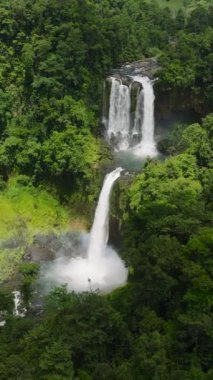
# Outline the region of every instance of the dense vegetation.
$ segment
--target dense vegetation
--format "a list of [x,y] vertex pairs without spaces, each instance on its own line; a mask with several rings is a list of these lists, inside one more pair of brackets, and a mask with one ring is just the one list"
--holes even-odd
[[61,206],[57,198],[40,188],[36,189],[31,185],[24,182],[25,178],[19,176],[9,180],[7,187],[0,195],[0,208],[1,212],[0,221],[0,246],[0,282],[10,277],[25,252],[26,248],[33,240],[34,235],[37,233],[44,234],[50,231],[58,233],[62,231],[66,231],[73,218],[71,214]]
[[[30,309],[25,319],[12,316],[12,299],[5,293],[1,293],[2,312],[7,311],[7,323],[0,333],[1,339],[0,350],[3,361],[0,368],[0,379],[29,379],[136,380],[195,380],[211,380],[213,375],[211,365],[213,345],[212,326],[212,259],[213,237],[211,225],[212,216],[212,145],[213,115],[208,115],[201,124],[194,124],[179,130],[179,139],[174,139],[172,134],[169,141],[175,155],[162,162],[156,161],[147,162],[144,171],[136,177],[131,186],[122,194],[121,205],[123,212],[122,220],[123,244],[122,254],[130,269],[128,285],[107,296],[100,296],[97,292],[79,295],[67,293],[65,288],[57,289],[47,298],[43,315],[38,317],[32,315]],[[37,268],[26,263],[21,269],[23,278],[22,292],[25,306],[29,309],[30,287]]]
[[[0,0],[0,209],[0,275],[3,280],[7,273],[12,274],[14,264],[19,265],[21,293],[27,313],[23,319],[14,316],[12,295],[5,290],[0,291],[0,316],[8,322],[0,328],[0,380],[36,380],[211,380],[213,376],[211,365],[213,347],[212,316],[212,261],[213,237],[211,225],[212,215],[212,151],[213,115],[209,113],[213,99],[212,77],[213,8],[210,1],[203,1],[195,7],[195,1],[185,1],[186,13],[181,9],[175,13],[169,11],[177,2],[170,0],[167,9],[159,6],[160,1],[153,2],[141,0]],[[142,173],[135,178],[130,186],[123,186],[120,198],[120,218],[122,238],[121,254],[129,267],[129,279],[127,285],[106,296],[100,296],[97,292],[78,295],[68,293],[65,288],[56,289],[45,300],[43,313],[37,315],[31,308],[32,284],[38,272],[38,266],[28,263],[18,264],[27,244],[38,230],[42,231],[66,229],[71,217],[59,202],[82,202],[93,201],[97,194],[97,185],[100,175],[100,167],[109,155],[106,147],[101,139],[98,120],[103,79],[110,69],[123,62],[156,55],[161,65],[157,92],[181,101],[176,107],[194,107],[199,114],[205,116],[200,123],[180,126],[172,131],[159,145],[160,149],[171,156],[163,161],[148,160]],[[19,248],[11,248],[11,238],[24,242]]]
[[15,171],[31,177],[35,183],[44,179],[53,183],[63,181],[68,175],[73,187],[83,183],[87,185],[94,175],[94,169],[100,161],[104,153],[99,141],[92,134],[98,127],[97,119],[103,78],[112,67],[122,62],[155,55],[159,56],[163,70],[159,75],[161,79],[159,83],[160,89],[173,94],[184,95],[184,103],[190,100],[199,111],[209,110],[212,100],[211,74],[213,33],[211,26],[213,22],[213,7],[206,8],[201,6],[197,7],[186,17],[181,9],[177,14],[177,18],[173,18],[168,8],[161,8],[156,4],[150,4],[142,0],[109,1],[63,0],[63,3],[55,0],[17,1],[0,1],[0,36],[1,40],[0,75],[0,172],[5,180]]

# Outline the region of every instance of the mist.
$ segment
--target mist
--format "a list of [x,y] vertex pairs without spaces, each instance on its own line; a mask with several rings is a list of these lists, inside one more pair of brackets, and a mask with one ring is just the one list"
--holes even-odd
[[[113,248],[107,246],[104,253],[97,258],[88,258],[87,253],[89,242],[89,234],[85,233],[78,236],[78,245],[75,238],[75,243],[70,251],[71,258],[68,255],[66,249],[61,248],[56,254],[56,258],[51,262],[43,264],[41,268],[41,275],[39,281],[47,292],[56,286],[60,286],[66,284],[69,291],[81,292],[86,291],[99,291],[103,293],[109,292],[125,283],[127,279],[128,271],[124,263]],[[72,246],[71,241],[69,241],[69,246]]]
[[125,283],[127,279],[128,272],[124,263],[114,250],[107,245],[109,234],[109,220],[110,196],[114,183],[120,176],[123,169],[119,167],[106,175],[104,181],[99,198],[95,213],[94,221],[89,235],[82,235],[76,248],[73,253],[75,256],[69,259],[62,254],[54,261],[44,273],[44,277],[48,283],[54,283],[58,285],[67,284],[67,288],[77,292],[90,291],[94,291],[98,290],[102,292],[107,292]]

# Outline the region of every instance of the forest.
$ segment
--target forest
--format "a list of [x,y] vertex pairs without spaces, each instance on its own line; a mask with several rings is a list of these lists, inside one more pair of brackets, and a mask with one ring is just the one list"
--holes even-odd
[[[0,0],[0,319],[7,322],[0,326],[0,380],[212,380],[213,324],[212,308],[213,304],[213,228],[213,198],[213,83],[213,4],[211,0],[200,1],[146,0]],[[64,286],[54,288],[42,301],[42,310],[36,311],[31,305],[35,283],[39,275],[39,264],[25,260],[26,251],[38,234],[59,234],[64,231],[90,229],[104,174],[113,166],[113,155],[105,139],[101,122],[103,82],[112,69],[126,63],[155,57],[159,65],[155,87],[156,99],[165,99],[174,114],[191,114],[187,120],[172,120],[172,126],[164,126],[164,133],[157,146],[164,159],[148,158],[139,173],[134,173],[130,180],[117,183],[112,199],[112,216],[117,219],[120,231],[119,254],[129,269],[128,280],[126,284],[104,295],[97,291],[79,293],[71,292]],[[14,314],[13,286],[20,288],[25,315],[21,317]]]

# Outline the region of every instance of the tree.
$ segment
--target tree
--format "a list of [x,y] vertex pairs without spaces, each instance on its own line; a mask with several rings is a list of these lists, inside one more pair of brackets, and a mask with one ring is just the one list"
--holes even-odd
[[35,263],[24,263],[20,265],[20,272],[22,275],[22,280],[21,291],[23,303],[25,308],[26,308],[27,312],[29,312],[30,306],[30,301],[32,297],[32,285],[36,278],[38,274],[39,270],[39,265]]

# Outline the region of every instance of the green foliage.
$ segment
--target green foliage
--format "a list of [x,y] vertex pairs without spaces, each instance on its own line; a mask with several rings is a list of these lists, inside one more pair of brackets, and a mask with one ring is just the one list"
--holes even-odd
[[15,247],[9,248],[0,247],[0,280],[1,282],[6,280],[12,277],[14,273],[15,270],[22,259],[25,251],[23,247],[13,248]]
[[[131,269],[129,277],[131,287],[127,293],[123,295],[136,311],[134,317],[123,311],[123,306],[118,306],[127,319],[131,329],[135,332],[135,325],[138,329],[137,337],[143,328],[144,318],[143,308],[138,306],[138,302],[147,308],[153,310],[166,324],[159,324],[154,328],[160,333],[159,338],[160,349],[155,348],[155,354],[162,356],[157,365],[150,346],[139,350],[140,358],[136,359],[138,353],[134,354],[132,360],[126,364],[127,379],[150,378],[174,379],[183,378],[189,379],[193,378],[206,379],[211,376],[211,372],[207,373],[210,367],[213,337],[211,328],[212,320],[212,261],[211,254],[213,247],[211,222],[212,218],[212,198],[210,194],[212,187],[211,174],[212,134],[212,116],[208,115],[203,121],[201,125],[197,124],[182,127],[172,133],[168,139],[168,147],[173,147],[177,155],[160,162],[150,161],[146,164],[143,173],[137,176],[126,195],[126,207],[123,220],[123,235],[124,243],[123,254]],[[146,337],[148,329],[146,323],[142,338],[143,344],[152,344],[152,336]],[[127,296],[130,290],[132,298]],[[147,309],[144,315],[149,315]],[[178,357],[178,363],[173,361]],[[172,360],[172,371],[170,366]]]
[[12,314],[14,304],[13,302],[13,298],[12,294],[4,290],[1,290],[0,293],[0,315],[1,319],[5,319],[8,313],[11,314]]
[[[175,94],[182,92],[184,99],[189,98],[189,107],[193,106],[199,113],[202,106],[208,110],[212,103],[211,71],[212,51],[212,8],[198,6],[186,18],[180,9],[175,18],[168,8],[160,8],[156,2],[126,0],[122,2],[100,1],[77,1],[65,0],[62,8],[59,1],[14,2],[1,2],[1,13],[0,104],[0,173],[6,181],[13,171],[30,176],[36,184],[44,180],[55,182],[53,174],[56,174],[58,186],[63,188],[63,176],[68,175],[73,188],[77,188],[87,172],[89,179],[94,178],[92,167],[99,166],[104,158],[100,153],[102,149],[99,139],[95,138],[91,133],[97,133],[99,104],[103,78],[113,67],[121,62],[139,59],[153,54],[159,57],[162,69],[157,75],[160,79],[157,85],[163,91]],[[72,144],[72,153],[67,152],[66,144]],[[175,1],[168,1],[168,6],[177,5]],[[85,153],[79,162],[79,156],[83,150]],[[193,97],[193,101],[189,95],[189,90]],[[82,143],[82,151],[78,146]]]
[[[195,31],[193,30],[177,32],[176,36],[172,39],[160,58],[162,68],[157,75],[160,79],[157,86],[161,92],[164,92],[172,97],[176,96],[176,100],[179,95],[179,104],[175,107],[183,108],[190,107],[190,104],[198,113],[205,115],[205,113],[211,111],[212,97],[212,82],[211,73],[212,47],[212,38],[213,34],[211,26],[212,21],[202,20],[198,17],[199,21],[199,25],[202,25],[202,30]],[[212,17],[210,11],[204,9],[203,11],[206,17]],[[188,20],[188,25],[190,24],[193,13]],[[186,105],[183,104],[184,98]]]
[[213,146],[212,134],[213,122],[213,117],[211,113],[207,117],[202,120],[202,124],[194,124],[187,126],[177,126],[168,134],[164,140],[160,141],[159,145],[159,149],[163,152],[169,154],[169,153],[176,154],[184,151],[195,156],[197,160],[197,164],[201,167],[211,167]]
[[142,234],[146,235],[151,233],[155,233],[160,230],[164,234],[169,234],[178,238],[183,243],[188,235],[197,229],[200,224],[199,218],[203,218],[204,209],[204,205],[201,199],[202,187],[197,178],[198,174],[195,157],[185,153],[183,154],[166,160],[165,163],[155,162],[150,162],[145,168],[143,173],[139,176],[137,182],[130,188],[130,206],[133,211],[139,217],[142,227]]
[[30,302],[32,295],[32,284],[33,282],[36,278],[38,274],[39,270],[39,265],[35,263],[30,263],[25,262],[20,265],[19,270],[22,276],[21,292],[22,298],[23,303],[26,310],[29,311],[30,306]]
[[115,344],[118,350],[118,357],[126,348],[127,339],[125,335],[125,326],[120,316],[105,298],[95,294],[86,294],[80,295],[70,294],[63,288],[54,291],[49,297],[45,314],[39,324],[25,334],[24,339],[19,341],[18,344],[21,351],[20,360],[25,360],[26,367],[32,378],[45,379],[74,379],[74,371],[79,373],[79,378],[90,378],[88,375],[97,372],[96,366],[98,362],[104,362],[108,360],[113,360],[115,347]]
[[9,238],[15,235],[15,231],[20,234],[26,230],[28,230],[29,234],[31,235],[37,231],[46,231],[57,229],[61,229],[65,227],[68,219],[68,214],[60,205],[57,199],[55,198],[46,191],[42,189],[36,189],[32,186],[25,186],[18,184],[16,178],[10,180],[7,188],[3,194],[1,194],[2,209],[1,218],[1,239]]
[[47,233],[51,231],[59,232],[67,228],[69,221],[69,214],[67,210],[61,206],[56,198],[45,190],[41,189],[36,189],[31,185],[26,183],[30,178],[20,177],[11,178],[5,191],[0,194],[0,210],[1,208],[0,220],[0,281],[4,280],[13,274],[15,268],[22,258],[27,245],[31,242],[34,235],[39,232]]
[[64,132],[60,132],[54,131],[50,139],[43,145],[45,172],[49,172],[53,176],[65,175],[69,173],[73,175],[82,175],[86,177],[90,175],[90,170],[91,166],[95,164],[98,160],[100,156],[99,148],[96,144],[96,140],[93,136],[89,134],[87,130],[79,131],[76,127],[69,126]]
[[[210,380],[212,376],[211,364],[213,347],[212,318],[212,227],[212,141],[213,119],[211,114],[199,124],[179,126],[161,144],[162,149],[173,156],[161,162],[148,161],[143,171],[123,193],[119,203],[122,240],[121,254],[130,268],[128,284],[107,296],[94,293],[69,294],[64,287],[55,290],[44,302],[44,312],[38,316],[31,308],[32,286],[38,272],[38,266],[28,263],[20,263],[26,246],[37,232],[59,231],[67,228],[69,214],[60,204],[57,198],[44,190],[44,186],[57,190],[63,200],[68,201],[72,207],[72,218],[96,198],[100,177],[98,168],[109,159],[109,151],[98,136],[98,113],[103,78],[117,65],[125,61],[135,60],[154,55],[158,57],[161,67],[156,89],[170,98],[180,100],[176,107],[195,110],[204,115],[212,105],[212,6],[209,0],[201,0],[197,7],[194,0],[175,1],[115,0],[44,0],[26,1],[2,0],[0,6],[0,217],[0,280],[6,280],[13,275],[16,266],[20,269],[21,290],[27,314],[23,319],[12,315],[13,301],[6,293],[0,292],[0,316],[7,321],[4,327],[0,326],[0,379],[77,380]],[[181,4],[187,11],[178,10]]]
[[70,379],[70,380],[74,379],[73,374],[73,368],[72,363],[70,359],[70,354],[69,347],[64,344],[65,343],[58,341],[60,342],[54,342],[49,346],[47,346],[43,354],[41,355],[39,363],[40,371],[41,371],[40,378],[47,380],[61,380]]

